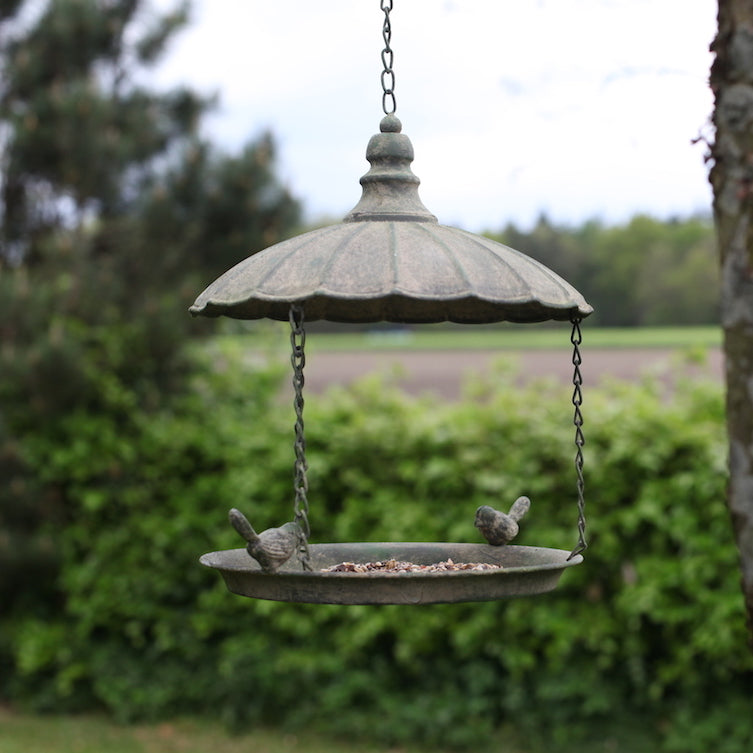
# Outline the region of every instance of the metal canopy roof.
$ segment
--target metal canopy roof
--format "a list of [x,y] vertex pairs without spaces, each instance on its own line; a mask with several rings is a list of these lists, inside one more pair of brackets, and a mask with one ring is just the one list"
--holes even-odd
[[342,223],[309,232],[272,246],[240,262],[212,283],[196,300],[190,311],[195,314],[249,319],[266,318],[288,321],[290,304],[303,304],[307,321],[319,320],[359,323],[383,321],[409,323],[450,321],[459,323],[532,322],[589,316],[593,309],[575,288],[542,264],[520,252],[489,239],[439,224],[418,198],[418,178],[412,173],[413,147],[394,114],[382,118],[380,132],[370,140],[366,154],[372,168],[362,177],[363,197]]

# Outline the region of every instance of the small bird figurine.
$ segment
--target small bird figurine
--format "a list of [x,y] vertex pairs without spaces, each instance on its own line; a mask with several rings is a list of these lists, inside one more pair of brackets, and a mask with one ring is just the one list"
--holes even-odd
[[475,524],[490,545],[497,546],[509,543],[518,533],[519,529],[518,522],[527,512],[530,507],[530,498],[521,495],[513,504],[508,515],[487,505],[482,506],[477,509],[475,519]]
[[239,510],[232,508],[229,512],[229,519],[234,528],[247,542],[246,549],[249,555],[257,561],[264,572],[273,573],[289,559],[296,550],[300,537],[300,528],[296,522],[289,522],[279,527],[267,529],[258,535],[247,519]]

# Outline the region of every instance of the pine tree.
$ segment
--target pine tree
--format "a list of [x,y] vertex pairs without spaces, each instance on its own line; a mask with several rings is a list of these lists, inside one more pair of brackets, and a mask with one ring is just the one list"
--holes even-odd
[[[55,604],[56,531],[72,510],[68,480],[54,476],[54,452],[73,446],[83,428],[94,426],[91,417],[105,417],[113,432],[134,436],[140,415],[160,410],[185,388],[196,368],[186,346],[190,335],[212,325],[192,320],[186,309],[203,286],[232,263],[284,237],[299,220],[299,205],[274,177],[274,141],[265,133],[238,155],[225,154],[199,138],[199,122],[214,102],[185,87],[159,92],[147,86],[148,72],[188,20],[187,3],[160,15],[144,0],[1,0],[0,5],[0,472],[0,599],[5,613],[29,598],[28,579],[34,580],[37,604]],[[0,666],[3,658],[3,635],[0,629]]]
[[[14,355],[3,363],[5,377],[0,397],[13,391],[27,421],[37,420],[76,404],[89,409],[101,408],[102,392],[89,383],[92,371],[112,373],[139,392],[143,406],[179,384],[185,369],[181,346],[190,329],[207,325],[191,322],[184,310],[201,287],[233,263],[285,236],[300,218],[299,205],[274,177],[274,145],[270,134],[262,135],[239,155],[227,155],[201,140],[197,126],[213,102],[184,87],[160,93],[144,84],[149,67],[160,59],[171,39],[189,20],[185,2],[160,16],[143,0],[29,0],[0,6],[0,131],[2,178],[0,186],[0,313],[3,352]],[[34,383],[42,396],[36,413],[23,398],[24,385]],[[2,410],[14,412],[7,398]]]

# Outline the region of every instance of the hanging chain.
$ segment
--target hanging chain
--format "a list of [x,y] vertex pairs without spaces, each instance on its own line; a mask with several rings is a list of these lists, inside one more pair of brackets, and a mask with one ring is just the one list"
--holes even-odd
[[387,115],[391,115],[395,113],[396,109],[396,101],[394,92],[395,82],[395,77],[393,69],[394,54],[390,45],[391,39],[391,26],[390,13],[393,8],[393,0],[381,0],[381,8],[384,13],[384,21],[382,29],[382,34],[385,46],[381,53],[381,58],[383,65],[383,70],[381,74],[381,83],[383,92],[382,101],[383,112]]
[[573,380],[574,387],[572,401],[574,408],[575,443],[576,447],[575,464],[577,480],[578,528],[578,544],[570,554],[568,560],[583,552],[587,547],[585,536],[586,523],[585,518],[585,507],[583,465],[583,454],[582,449],[585,443],[584,435],[582,430],[583,418],[581,410],[582,400],[582,376],[580,368],[582,361],[580,350],[582,339],[580,326],[581,318],[573,315],[572,324],[571,342],[573,346],[572,362],[574,367]]
[[310,532],[307,494],[308,490],[306,450],[303,415],[304,401],[303,395],[305,356],[305,346],[304,311],[301,305],[291,304],[289,315],[291,331],[290,339],[292,348],[291,363],[293,368],[294,406],[296,419],[295,426],[295,443],[294,483],[295,497],[294,505],[295,521],[299,525],[300,533],[298,549],[298,558],[304,570],[311,570],[309,559],[308,539]]

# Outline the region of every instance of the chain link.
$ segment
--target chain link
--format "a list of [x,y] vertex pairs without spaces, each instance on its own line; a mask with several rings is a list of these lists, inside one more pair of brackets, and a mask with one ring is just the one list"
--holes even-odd
[[311,570],[308,542],[310,531],[308,516],[309,507],[307,496],[308,490],[306,448],[303,414],[304,404],[303,390],[304,384],[305,348],[304,310],[301,305],[291,304],[289,315],[291,331],[290,339],[292,348],[291,361],[293,369],[294,405],[296,419],[294,448],[295,452],[294,475],[294,484],[295,498],[294,505],[295,521],[299,526],[300,531],[298,551],[298,558],[304,570]]
[[382,99],[382,108],[385,115],[390,115],[395,113],[396,109],[396,100],[394,92],[395,84],[395,77],[393,69],[394,53],[390,45],[392,32],[390,14],[393,8],[393,4],[392,0],[381,0],[381,9],[384,13],[384,21],[382,29],[382,34],[385,46],[381,53],[381,58],[383,66],[383,70],[381,74],[381,83],[383,92]]
[[582,337],[580,326],[581,318],[573,315],[572,324],[571,342],[573,346],[572,362],[574,367],[573,378],[574,387],[572,401],[574,408],[575,443],[576,447],[575,463],[577,482],[578,528],[578,544],[569,555],[568,560],[583,552],[587,547],[585,536],[586,527],[583,465],[584,461],[582,449],[585,443],[584,435],[582,430],[583,422],[581,407],[583,401],[581,388],[583,383],[580,367],[582,363],[580,348]]

